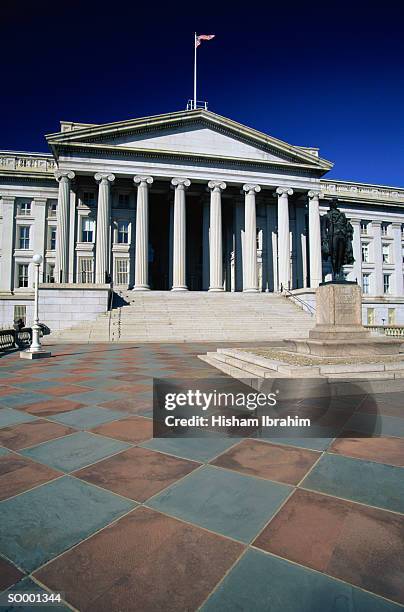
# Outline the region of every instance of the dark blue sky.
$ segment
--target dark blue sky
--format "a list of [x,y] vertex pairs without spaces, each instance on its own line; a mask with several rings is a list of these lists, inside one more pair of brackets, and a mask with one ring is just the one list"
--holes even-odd
[[198,98],[209,101],[209,109],[294,144],[320,147],[320,155],[336,163],[329,177],[404,186],[404,9],[399,2],[384,1],[374,8],[367,2],[301,2],[295,6],[290,2],[168,2],[164,9],[152,2],[128,6],[118,0],[106,5],[72,1],[67,4],[44,1],[40,3],[8,3],[0,9],[2,59],[1,78],[0,149],[47,151],[44,133],[57,131],[59,119],[100,123],[184,109],[193,87],[193,32],[216,34],[216,38],[200,46]]

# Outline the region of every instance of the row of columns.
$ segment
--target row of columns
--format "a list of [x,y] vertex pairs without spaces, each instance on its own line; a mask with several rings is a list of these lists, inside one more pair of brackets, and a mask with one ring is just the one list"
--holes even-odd
[[[153,176],[134,176],[134,182],[137,186],[135,259],[135,280],[134,291],[149,290],[148,277],[148,205],[149,189],[153,182]],[[192,182],[187,178],[173,178],[170,184],[174,187],[173,260],[173,291],[187,291],[186,278],[186,190]],[[97,283],[105,283],[109,272],[109,231],[111,211],[111,187],[116,177],[112,174],[96,173],[95,178],[99,186],[97,220],[95,279]],[[211,180],[208,184],[210,195],[209,278],[209,291],[223,291],[222,246],[222,213],[221,196],[226,187],[226,182]],[[254,292],[258,291],[256,234],[256,194],[262,190],[258,184],[244,184],[243,189],[245,196],[243,262],[243,291]],[[70,182],[75,176],[74,172],[57,170],[55,175],[59,185],[56,251],[56,278],[58,282],[68,282],[68,239],[70,196]],[[278,187],[274,194],[278,201],[278,283],[281,288],[288,288],[290,284],[290,253],[289,198],[293,193],[292,188]],[[319,202],[320,192],[312,190],[308,192],[309,200],[309,230],[310,286],[316,288],[322,279],[321,248]]]

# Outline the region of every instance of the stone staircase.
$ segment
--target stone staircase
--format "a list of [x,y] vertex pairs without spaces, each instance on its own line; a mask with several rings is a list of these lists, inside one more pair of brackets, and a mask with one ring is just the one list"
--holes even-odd
[[188,342],[192,341],[243,342],[253,342],[307,337],[309,331],[314,324],[314,319],[285,297],[270,293],[241,293],[177,292],[161,291],[139,292],[124,291],[119,293],[119,299],[124,305],[113,308],[110,312],[102,314],[96,319],[51,334],[49,341],[78,342]]

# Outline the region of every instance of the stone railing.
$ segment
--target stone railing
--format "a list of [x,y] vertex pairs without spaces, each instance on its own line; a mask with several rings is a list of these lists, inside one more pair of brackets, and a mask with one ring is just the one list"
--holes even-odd
[[366,328],[373,333],[386,336],[393,337],[399,337],[397,338],[404,337],[404,326],[395,325],[389,326],[369,325],[365,325]]
[[50,156],[42,155],[36,155],[0,152],[0,172],[3,170],[35,172],[53,173],[56,168],[56,162]]
[[24,328],[19,331],[12,329],[4,330],[0,330],[0,351],[4,351],[12,349],[20,349],[25,348],[31,344],[32,336],[32,328]]

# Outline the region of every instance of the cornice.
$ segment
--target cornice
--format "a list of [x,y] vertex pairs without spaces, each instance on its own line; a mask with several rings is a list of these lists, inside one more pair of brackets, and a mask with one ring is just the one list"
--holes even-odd
[[227,164],[241,166],[249,165],[260,169],[264,168],[271,169],[293,170],[295,174],[302,174],[315,173],[320,176],[325,173],[325,170],[315,165],[309,164],[292,163],[273,160],[258,160],[247,158],[225,156],[210,154],[176,151],[169,151],[160,149],[138,148],[134,148],[110,145],[102,145],[90,143],[63,143],[59,149],[59,155],[67,152],[71,153],[72,151],[93,153],[96,151],[103,151],[107,152],[112,156],[118,156],[140,158],[149,158],[167,160],[174,159],[178,160],[202,162],[211,162],[217,164]]
[[379,202],[384,204],[389,203],[393,205],[404,205],[404,188],[388,187],[389,186],[361,183],[345,181],[320,179],[321,190],[325,196],[339,197],[345,200],[360,202],[368,202],[370,201],[375,203]]

